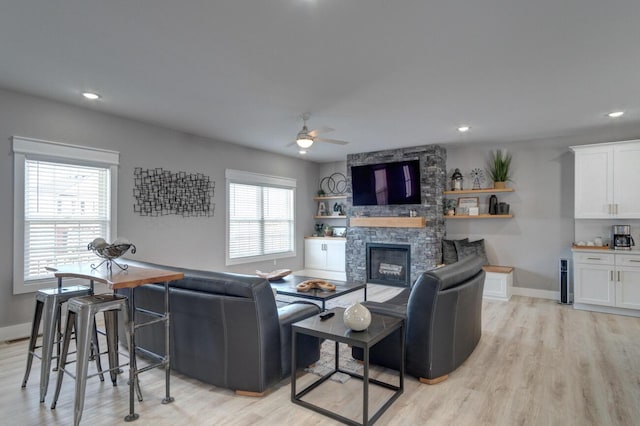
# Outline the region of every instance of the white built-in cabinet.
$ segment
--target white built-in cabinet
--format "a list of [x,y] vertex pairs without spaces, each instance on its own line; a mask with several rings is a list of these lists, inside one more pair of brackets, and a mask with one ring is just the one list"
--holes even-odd
[[612,312],[640,315],[640,253],[613,253],[602,250],[587,251],[583,250],[574,250],[573,256],[574,264],[574,302],[577,308],[604,307],[621,308],[621,310]]
[[638,182],[640,182],[640,140],[600,144],[576,146],[570,147],[575,153],[575,218],[580,219],[621,218],[640,218],[640,197],[637,192]]
[[314,273],[313,277],[325,278],[321,272],[329,272],[327,278],[336,277],[336,273],[344,274],[346,270],[346,259],[345,254],[346,242],[346,238],[329,237],[325,238],[313,237],[305,237],[305,269],[309,275],[311,269]]

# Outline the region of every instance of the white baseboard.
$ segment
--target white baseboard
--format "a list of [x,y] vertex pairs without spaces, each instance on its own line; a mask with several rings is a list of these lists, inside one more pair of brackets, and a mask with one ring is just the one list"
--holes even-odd
[[559,291],[543,290],[534,289],[514,286],[512,289],[512,295],[522,296],[529,297],[545,299],[554,300],[559,300],[560,296]]
[[8,341],[23,338],[29,337],[31,333],[31,328],[32,324],[29,322],[0,328],[0,341]]
[[574,305],[574,309],[592,311],[596,312],[612,314],[630,316],[636,317],[640,317],[640,311],[631,309],[620,308],[614,307],[583,304],[578,303]]

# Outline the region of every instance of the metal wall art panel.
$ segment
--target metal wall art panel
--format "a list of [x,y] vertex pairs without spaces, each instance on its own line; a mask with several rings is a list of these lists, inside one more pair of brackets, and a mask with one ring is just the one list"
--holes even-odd
[[193,174],[182,172],[173,173],[162,168],[146,169],[135,167],[134,172],[134,185],[133,194],[136,201],[134,205],[134,211],[142,216],[161,216],[173,214],[185,217],[203,216],[210,217],[214,216],[216,204],[212,202],[215,192],[215,182],[209,177],[199,173]]

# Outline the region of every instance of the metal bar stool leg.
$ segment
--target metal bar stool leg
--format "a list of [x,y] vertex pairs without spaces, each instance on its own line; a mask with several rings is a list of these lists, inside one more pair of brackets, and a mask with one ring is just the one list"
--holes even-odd
[[98,370],[100,381],[104,383],[104,376],[101,363],[100,350],[97,327],[96,323],[94,318],[92,326],[93,330],[93,334],[89,359],[95,361],[97,370]]
[[51,366],[51,355],[53,352],[53,346],[56,334],[56,322],[60,320],[56,315],[58,311],[57,301],[57,299],[53,297],[47,297],[44,302],[43,319],[43,330],[41,366],[40,391],[40,402],[44,403],[48,387],[49,377]]
[[59,395],[65,371],[71,337],[76,320],[76,313],[74,312],[68,311],[66,324],[63,341],[61,354],[59,362],[58,375],[56,387],[51,407],[51,409],[55,409]]
[[104,314],[106,333],[108,351],[109,369],[111,379],[114,387],[117,385],[117,368],[119,364],[117,333],[117,321],[118,311],[105,311]]
[[74,425],[78,425],[82,416],[88,371],[88,366],[91,341],[91,335],[93,320],[90,316],[92,313],[90,308],[82,306],[78,315],[76,334],[76,370],[75,391],[74,414]]
[[22,388],[26,387],[26,386],[31,369],[38,336],[39,328],[42,316],[43,307],[43,303],[37,300],[36,303],[36,307],[34,312],[34,316],[29,344],[26,369],[24,377],[22,384]]

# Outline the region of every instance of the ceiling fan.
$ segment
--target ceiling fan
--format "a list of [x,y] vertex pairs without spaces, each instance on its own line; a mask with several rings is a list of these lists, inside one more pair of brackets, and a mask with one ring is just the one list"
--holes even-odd
[[323,138],[317,137],[318,134],[334,131],[334,129],[327,127],[322,127],[317,129],[309,130],[307,126],[307,122],[312,114],[309,113],[304,113],[301,117],[303,120],[303,127],[298,133],[294,142],[287,145],[288,146],[296,144],[302,149],[308,149],[316,142],[322,142],[331,143],[339,145],[345,145],[349,142],[340,140]]

